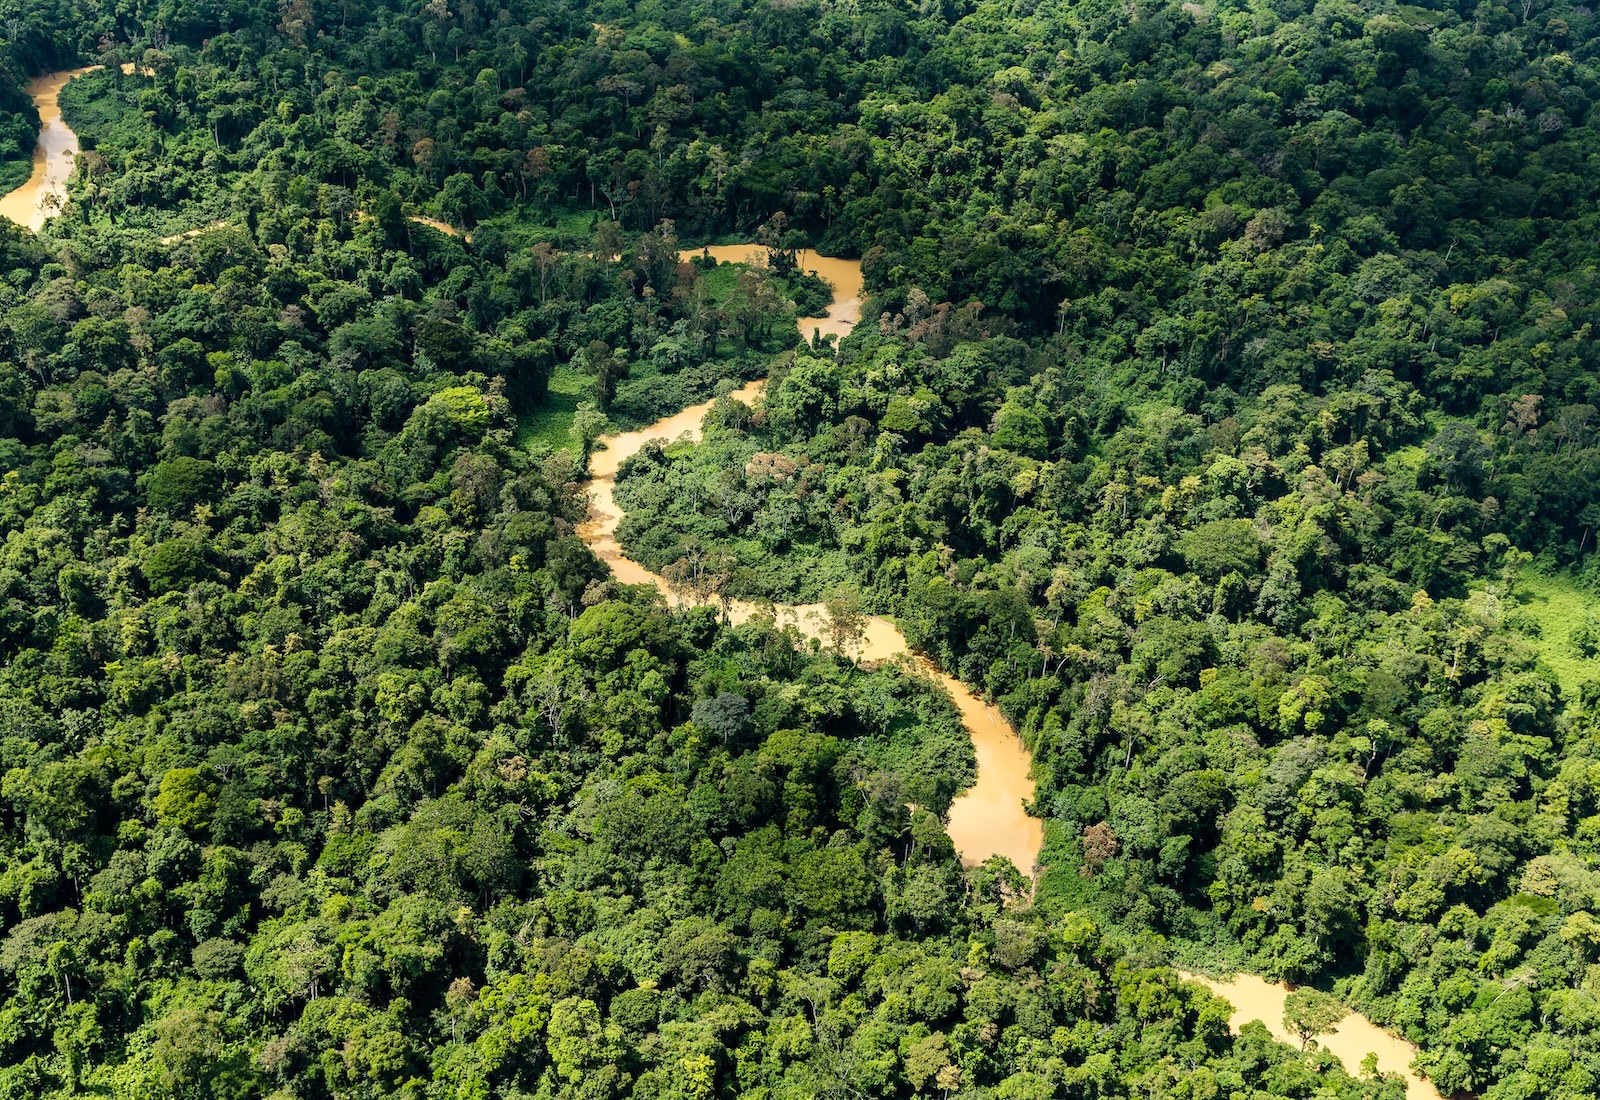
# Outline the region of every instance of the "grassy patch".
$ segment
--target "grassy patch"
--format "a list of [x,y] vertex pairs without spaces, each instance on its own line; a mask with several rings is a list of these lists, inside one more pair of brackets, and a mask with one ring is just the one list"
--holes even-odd
[[1538,623],[1540,631],[1536,641],[1542,661],[1556,674],[1564,695],[1574,698],[1579,687],[1585,680],[1600,679],[1600,660],[1582,657],[1571,640],[1575,631],[1589,621],[1600,621],[1600,600],[1580,587],[1575,578],[1566,573],[1545,574],[1527,568],[1520,576],[1519,591],[1528,599],[1521,609]]
[[598,211],[591,209],[554,210],[542,215],[514,206],[512,216],[522,216],[537,230],[542,229],[546,238],[553,240],[572,238],[586,239],[591,236]]
[[542,210],[526,204],[513,203],[510,208],[483,220],[479,227],[493,227],[503,233],[508,247],[525,248],[538,241],[546,241],[560,248],[588,247],[586,242],[590,241],[596,211],[588,209],[560,209]]
[[703,273],[707,293],[719,307],[725,304],[732,295],[737,286],[740,275],[747,266],[741,263],[720,263]]
[[575,414],[580,403],[589,397],[591,381],[588,376],[568,365],[560,365],[551,373],[547,401],[542,407],[520,419],[516,436],[517,445],[524,448],[537,444],[545,444],[554,449],[569,448],[571,441],[570,434]]

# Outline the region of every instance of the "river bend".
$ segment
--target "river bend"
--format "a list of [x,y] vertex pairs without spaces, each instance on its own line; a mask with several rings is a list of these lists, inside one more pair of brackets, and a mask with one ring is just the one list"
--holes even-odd
[[[1029,756],[1016,733],[998,710],[921,655],[913,655],[898,628],[886,618],[870,616],[859,658],[874,661],[906,656],[927,675],[937,680],[955,703],[972,738],[977,760],[977,781],[952,803],[946,827],[964,863],[971,866],[995,854],[1006,856],[1022,871],[1032,874],[1043,839],[1042,821],[1027,814],[1023,806],[1033,795]],[[605,449],[594,454],[589,463],[591,509],[577,533],[622,583],[654,585],[674,607],[696,602],[626,554],[615,537],[622,514],[614,495],[616,476],[622,464],[652,440],[700,439],[702,419],[715,402],[709,401],[689,407],[639,430],[608,437]],[[859,262],[806,255],[802,264],[833,283],[836,298],[827,316],[799,318],[798,329],[808,338],[815,332],[842,337],[860,320],[862,279]],[[736,600],[727,609],[734,623],[775,612],[780,626],[793,625],[805,636],[823,639],[828,619],[822,604],[763,606]],[[684,260],[707,251],[720,262],[759,262],[761,249],[753,244],[683,250]],[[755,380],[731,394],[747,404],[758,401],[766,383]]]
[[[977,782],[952,803],[946,827],[964,864],[971,866],[997,853],[1031,875],[1043,840],[1042,822],[1023,811],[1034,792],[1028,753],[1001,712],[923,656],[911,654],[903,636],[891,620],[871,616],[858,655],[866,661],[908,657],[924,673],[940,683],[955,704],[973,741],[977,762]],[[615,535],[622,514],[613,494],[619,466],[651,440],[700,439],[702,421],[713,401],[689,407],[637,431],[612,436],[590,460],[590,513],[577,532],[623,583],[653,585],[676,607],[691,602],[660,576],[625,555]],[[35,232],[64,205],[79,141],[61,119],[59,92],[70,79],[98,69],[99,65],[38,76],[27,85],[42,121],[29,180],[0,198],[0,215]],[[1380,1070],[1405,1078],[1408,1100],[1441,1100],[1436,1087],[1408,1067],[1416,1048],[1353,1012],[1322,1043],[1354,1073],[1367,1053],[1376,1053]],[[835,285],[835,301],[827,316],[798,319],[799,330],[808,340],[815,332],[842,338],[860,321],[862,281],[859,262],[807,255],[802,263]],[[1260,1018],[1277,1038],[1293,1042],[1282,1022],[1287,987],[1244,973],[1226,982],[1185,973],[1235,1005],[1233,1028]],[[728,612],[735,623],[775,611],[780,625],[793,625],[806,637],[823,638],[828,617],[821,604],[769,607],[734,600]],[[758,245],[731,245],[706,249],[720,261],[759,261]],[[731,395],[749,404],[759,400],[765,383],[756,380]],[[412,219],[454,234],[454,228],[420,217]],[[199,233],[202,229],[168,239],[167,243]],[[686,260],[703,250],[691,249],[682,254]]]
[[32,174],[22,186],[0,197],[0,215],[35,232],[41,229],[48,218],[54,216],[66,202],[68,181],[72,173],[79,144],[76,135],[62,120],[59,104],[60,90],[74,77],[99,70],[99,65],[42,75],[30,81],[27,88],[41,119],[42,127],[34,149]]
[[[923,673],[939,681],[957,707],[975,746],[977,781],[952,803],[946,827],[964,864],[971,866],[995,854],[1006,856],[1019,868],[1032,874],[1043,839],[1041,822],[1022,809],[1034,794],[1028,753],[1000,711],[921,655],[911,655],[903,635],[889,619],[870,617],[859,657],[871,661],[909,656]],[[622,514],[613,494],[620,466],[652,440],[700,439],[702,419],[715,403],[707,400],[640,429],[606,438],[606,448],[589,459],[591,511],[577,532],[622,583],[654,585],[673,607],[695,602],[624,552],[615,536]],[[1354,1074],[1369,1052],[1376,1054],[1381,1072],[1399,1075],[1406,1083],[1408,1100],[1442,1100],[1435,1086],[1409,1068],[1416,1048],[1353,1012],[1322,1043]],[[1184,972],[1183,977],[1203,983],[1236,1006],[1230,1022],[1234,1029],[1253,1019],[1261,1019],[1276,1038],[1294,1043],[1283,1023],[1283,1007],[1289,988],[1246,973],[1226,982]],[[804,262],[835,285],[835,303],[827,317],[798,319],[799,329],[808,339],[814,331],[843,337],[860,318],[862,285],[859,263],[811,256]],[[822,604],[764,607],[736,600],[727,609],[734,623],[775,612],[780,626],[793,625],[806,637],[823,638],[828,618]],[[759,262],[760,249],[752,244],[705,249],[720,262]],[[748,404],[758,401],[766,383],[755,380],[730,395]],[[681,253],[685,260],[702,252],[692,248]]]

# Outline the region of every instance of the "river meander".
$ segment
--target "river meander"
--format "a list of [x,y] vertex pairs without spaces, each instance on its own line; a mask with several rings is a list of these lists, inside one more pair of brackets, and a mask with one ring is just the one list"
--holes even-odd
[[62,121],[59,103],[59,92],[71,78],[98,70],[100,65],[36,76],[26,87],[41,118],[42,127],[34,150],[32,174],[22,186],[0,197],[0,215],[35,232],[39,231],[47,218],[55,215],[67,199],[67,186],[79,147],[76,135]]
[[[1418,1048],[1353,1011],[1344,1018],[1333,1032],[1317,1038],[1321,1048],[1337,1056],[1349,1072],[1356,1075],[1368,1053],[1376,1055],[1378,1070],[1387,1075],[1397,1075],[1405,1081],[1407,1100],[1443,1100],[1434,1084],[1409,1068]],[[1229,1023],[1235,1032],[1251,1020],[1261,1020],[1274,1037],[1297,1047],[1300,1041],[1283,1024],[1285,1002],[1291,987],[1267,981],[1257,975],[1241,973],[1226,981],[1180,971],[1184,978],[1202,983],[1235,1006]]]
[[[946,827],[964,863],[970,866],[998,853],[1026,872],[1032,873],[1043,840],[1042,823],[1023,810],[1034,794],[1028,752],[1000,711],[921,655],[912,655],[899,629],[888,619],[871,617],[859,655],[865,661],[905,657],[943,686],[960,712],[975,747],[978,780],[952,804]],[[589,459],[591,511],[577,533],[623,583],[653,585],[676,607],[694,601],[626,554],[615,537],[622,513],[613,493],[620,466],[651,440],[700,439],[702,419],[715,402],[707,401],[662,419],[642,429],[605,438],[606,448]],[[1368,1052],[1376,1054],[1380,1071],[1405,1079],[1408,1100],[1442,1100],[1432,1084],[1409,1068],[1416,1048],[1353,1012],[1321,1044],[1356,1074]],[[1296,1041],[1283,1025],[1283,1007],[1289,988],[1246,973],[1226,982],[1187,973],[1184,977],[1202,982],[1235,1006],[1230,1022],[1235,1030],[1251,1019],[1261,1019],[1275,1037],[1292,1044]],[[806,256],[802,265],[823,275],[835,286],[835,301],[826,318],[799,318],[798,328],[808,339],[815,330],[841,337],[860,319],[862,284],[859,262]],[[822,604],[769,607],[733,600],[727,612],[736,624],[763,614],[775,614],[780,625],[794,625],[804,636],[822,639],[828,619]],[[685,259],[707,251],[720,262],[759,262],[761,248],[752,244],[684,250]],[[760,380],[745,384],[730,395],[748,404],[759,400],[766,383]]]
[[[977,782],[953,802],[946,827],[965,864],[975,864],[995,854],[1005,856],[1030,875],[1043,840],[1042,821],[1028,815],[1024,807],[1033,794],[1029,757],[1018,736],[999,711],[925,658],[911,653],[899,630],[888,618],[870,617],[858,657],[871,661],[904,657],[942,685],[956,705],[973,740],[977,761]],[[637,431],[612,436],[590,460],[591,513],[577,532],[624,583],[653,585],[675,606],[693,599],[672,588],[665,579],[627,556],[615,538],[622,512],[614,497],[615,477],[621,465],[651,440],[700,439],[701,422],[713,403],[708,401],[685,409]],[[859,262],[806,255],[802,263],[834,285],[835,300],[826,317],[799,318],[797,327],[807,338],[815,331],[842,337],[860,320],[862,279]],[[793,625],[806,637],[823,638],[828,622],[822,604],[769,607],[733,600],[727,611],[735,623],[774,612],[780,625]],[[715,246],[708,250],[719,262],[759,260],[761,249],[754,245]],[[731,395],[748,404],[759,400],[765,382],[755,380]],[[701,248],[683,251],[684,259],[701,254]]]
[[[1027,750],[1000,711],[921,655],[911,654],[902,634],[890,620],[872,616],[857,656],[866,661],[905,658],[942,685],[957,707],[972,738],[977,759],[977,782],[953,802],[946,827],[964,863],[972,865],[998,853],[1031,874],[1043,841],[1042,823],[1023,809],[1034,793]],[[577,532],[622,582],[653,585],[675,606],[688,602],[683,594],[623,552],[615,537],[621,511],[614,499],[615,478],[622,463],[651,440],[699,439],[702,419],[713,403],[705,401],[639,430],[610,437],[590,461],[591,512]],[[58,94],[71,78],[98,69],[98,65],[39,76],[27,85],[43,122],[28,182],[0,198],[0,215],[37,232],[64,203],[79,141],[61,119]],[[1405,1078],[1408,1100],[1441,1100],[1435,1086],[1408,1068],[1416,1048],[1353,1012],[1322,1043],[1354,1073],[1367,1053],[1376,1053],[1380,1070]],[[806,255],[801,263],[833,283],[836,299],[827,316],[798,319],[799,331],[808,339],[816,332],[843,338],[860,319],[862,280],[859,262]],[[1287,987],[1244,973],[1227,982],[1186,973],[1235,1005],[1233,1027],[1260,1018],[1277,1038],[1293,1042],[1282,1021]],[[823,638],[828,616],[820,604],[766,607],[735,600],[727,610],[735,623],[775,612],[780,625],[792,624],[806,637]],[[753,244],[710,247],[709,252],[720,261],[757,260],[761,249]],[[732,394],[748,404],[759,400],[765,382],[756,380]],[[452,234],[453,227],[416,217]],[[703,251],[693,248],[682,253],[686,259]]]
[[[101,70],[104,66],[95,65],[41,75],[26,85],[41,120],[41,130],[34,149],[32,171],[26,183],[0,197],[0,216],[35,232],[40,231],[47,219],[59,213],[68,200],[68,185],[80,147],[77,136],[62,120],[59,98],[62,89],[72,78]],[[162,245],[171,245],[231,224],[223,219],[206,225],[160,238]],[[412,214],[408,219],[471,242],[472,234],[430,217]],[[122,63],[123,74],[133,75],[136,67],[131,63]],[[139,68],[141,75],[153,75],[151,70]]]

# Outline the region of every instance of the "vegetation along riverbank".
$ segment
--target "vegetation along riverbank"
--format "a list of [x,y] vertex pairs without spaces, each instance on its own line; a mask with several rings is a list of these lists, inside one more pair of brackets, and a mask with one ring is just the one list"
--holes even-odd
[[995,3],[348,1],[34,2],[0,19],[0,1098],[729,1098],[1577,1100],[1600,1092],[1600,610],[1595,151],[1600,24],[1586,5]]

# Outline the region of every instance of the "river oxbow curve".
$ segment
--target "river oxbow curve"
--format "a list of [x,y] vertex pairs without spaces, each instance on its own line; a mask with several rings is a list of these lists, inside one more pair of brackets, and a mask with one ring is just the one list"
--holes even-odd
[[[951,806],[946,827],[965,865],[975,865],[994,855],[1004,856],[1025,873],[1033,874],[1043,839],[1043,823],[1024,808],[1034,795],[1030,758],[1018,735],[997,709],[921,655],[912,654],[901,632],[890,619],[870,617],[860,653],[862,660],[907,659],[942,685],[957,707],[976,750],[977,779]],[[651,440],[700,439],[701,422],[713,401],[689,407],[639,430],[605,438],[605,449],[591,456],[589,470],[590,514],[577,533],[623,583],[654,585],[673,606],[694,602],[670,586],[665,579],[627,556],[615,537],[622,514],[614,495],[616,476],[622,464]],[[827,316],[799,318],[799,331],[809,339],[814,333],[844,337],[861,318],[862,276],[859,261],[807,256],[804,263],[834,285],[835,301]],[[775,609],[780,625],[793,625],[808,637],[822,637],[827,621],[822,604],[781,606]],[[684,260],[708,252],[720,262],[760,262],[760,246],[745,244],[683,250]],[[774,610],[735,600],[727,608],[735,623]],[[747,403],[758,401],[766,383],[756,380],[730,395]]]

